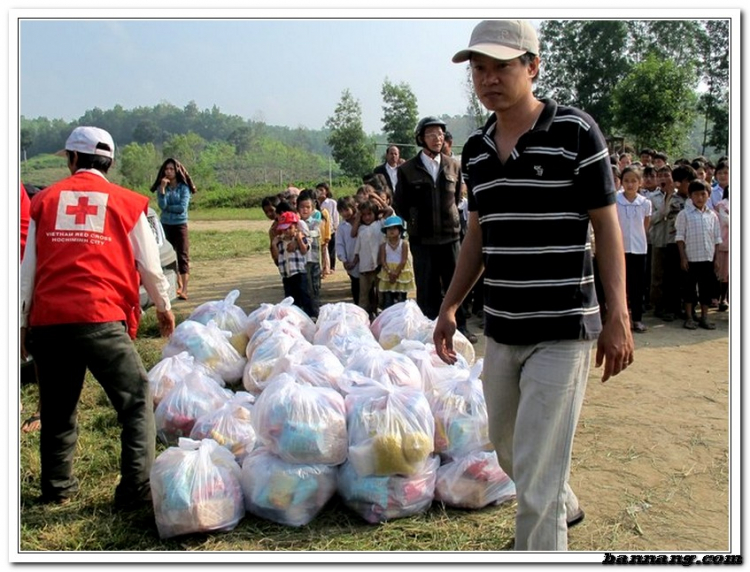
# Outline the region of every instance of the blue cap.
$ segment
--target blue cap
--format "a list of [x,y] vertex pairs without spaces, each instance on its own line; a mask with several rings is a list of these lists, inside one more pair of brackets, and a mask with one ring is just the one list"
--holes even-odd
[[382,231],[384,234],[388,228],[397,227],[401,227],[399,228],[405,229],[405,224],[402,218],[396,215],[388,216],[383,222]]

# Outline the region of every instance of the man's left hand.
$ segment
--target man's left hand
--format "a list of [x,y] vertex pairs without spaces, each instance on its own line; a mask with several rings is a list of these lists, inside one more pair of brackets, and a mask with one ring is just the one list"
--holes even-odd
[[162,312],[156,311],[157,318],[159,325],[160,332],[163,337],[167,337],[171,336],[174,331],[175,327],[175,319],[173,313],[169,310]]
[[629,325],[629,319],[627,313],[623,315],[610,315],[607,320],[598,339],[596,358],[596,367],[600,367],[603,362],[604,366],[602,382],[606,382],[611,377],[620,373],[634,362],[634,344]]

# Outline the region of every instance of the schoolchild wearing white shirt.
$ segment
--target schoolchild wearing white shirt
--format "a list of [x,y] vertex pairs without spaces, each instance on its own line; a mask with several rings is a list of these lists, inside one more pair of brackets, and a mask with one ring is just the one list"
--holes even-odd
[[638,167],[628,166],[622,172],[621,178],[623,190],[618,192],[616,200],[618,217],[622,233],[626,264],[626,282],[627,292],[631,313],[631,329],[638,333],[645,332],[647,328],[642,322],[647,253],[647,235],[653,206],[649,200],[638,192],[642,183],[642,172]]

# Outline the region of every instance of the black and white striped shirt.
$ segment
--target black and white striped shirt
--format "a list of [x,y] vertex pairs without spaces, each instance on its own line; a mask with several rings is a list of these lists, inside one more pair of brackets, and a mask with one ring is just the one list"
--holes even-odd
[[496,117],[492,116],[484,127],[471,135],[462,152],[462,171],[468,190],[469,211],[478,211],[482,234],[485,271],[484,284],[485,333],[499,343],[521,345],[564,339],[595,339],[602,329],[594,283],[588,211],[615,203],[615,192],[608,149],[599,128],[589,115],[577,109],[558,105],[553,100],[543,100],[545,106],[535,126],[520,138],[505,164],[500,162],[494,140]]

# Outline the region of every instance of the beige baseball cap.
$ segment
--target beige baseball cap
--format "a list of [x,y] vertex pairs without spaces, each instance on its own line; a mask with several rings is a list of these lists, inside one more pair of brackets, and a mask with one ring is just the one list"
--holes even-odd
[[460,51],[453,56],[452,61],[458,63],[468,61],[473,53],[479,53],[500,60],[510,60],[518,57],[526,53],[539,54],[539,43],[535,29],[525,20],[486,20],[479,23],[473,30],[468,48]]

